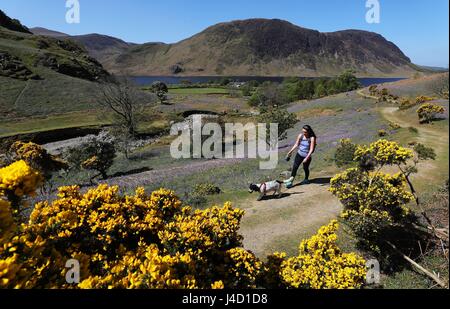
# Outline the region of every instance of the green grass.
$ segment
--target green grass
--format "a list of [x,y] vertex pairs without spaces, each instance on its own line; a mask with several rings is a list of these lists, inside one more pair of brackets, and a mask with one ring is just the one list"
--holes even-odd
[[[60,114],[75,111],[86,110],[91,109],[95,100],[94,96],[97,84],[89,81],[60,74],[50,69],[40,65],[35,65],[36,60],[44,53],[48,53],[63,60],[75,57],[70,51],[60,48],[52,41],[50,49],[42,50],[37,47],[37,40],[42,38],[35,36],[8,31],[4,29],[0,31],[0,49],[4,50],[21,59],[26,66],[41,77],[41,80],[31,80],[27,82],[5,77],[0,77],[0,119],[8,119],[33,116],[47,116],[51,114]],[[81,62],[85,61],[81,56],[76,59]]]
[[101,120],[95,112],[75,112],[59,115],[53,115],[46,117],[32,117],[23,119],[8,121],[3,121],[0,127],[0,138],[16,135],[33,133],[68,128],[75,128],[105,125],[111,123],[105,119]]
[[179,88],[175,89],[169,89],[169,94],[180,95],[203,95],[222,94],[229,94],[229,90],[228,89],[220,88]]

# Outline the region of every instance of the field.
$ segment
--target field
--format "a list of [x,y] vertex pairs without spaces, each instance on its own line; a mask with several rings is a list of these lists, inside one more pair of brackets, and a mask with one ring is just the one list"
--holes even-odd
[[170,94],[179,95],[201,95],[220,94],[228,94],[230,90],[223,88],[170,88],[169,91]]
[[[379,130],[387,131],[387,139],[398,141],[401,145],[406,146],[412,142],[419,142],[436,149],[437,159],[419,165],[419,173],[413,179],[421,197],[428,198],[448,181],[448,111],[445,119],[431,124],[420,124],[415,112],[416,108],[400,111],[397,106],[362,97],[358,91],[308,101],[294,102],[287,109],[298,116],[299,122],[279,144],[279,164],[275,170],[265,171],[258,169],[259,161],[254,159],[214,160],[198,159],[174,160],[169,153],[171,138],[166,136],[152,144],[139,147],[130,154],[129,158],[119,153],[109,171],[110,178],[102,182],[120,186],[124,192],[133,192],[137,186],[143,186],[149,191],[165,188],[173,190],[185,201],[189,201],[191,192],[197,184],[212,183],[223,191],[219,195],[208,196],[206,202],[195,207],[201,208],[229,201],[246,212],[241,227],[245,247],[262,259],[272,252],[283,251],[291,255],[296,254],[301,240],[314,235],[319,227],[338,217],[342,208],[338,200],[328,191],[330,179],[341,171],[334,163],[335,150],[341,138],[350,138],[355,143],[366,144],[379,139]],[[152,107],[142,115],[141,131],[162,132],[170,127],[170,120],[198,112],[207,112],[225,115],[226,121],[254,122],[251,108],[246,104],[245,99],[231,97],[225,88],[189,88],[184,89],[170,89],[168,103]],[[280,173],[289,170],[292,163],[285,162],[284,157],[305,124],[311,124],[319,138],[318,147],[313,159],[311,180],[312,184],[308,186],[296,186],[292,189],[285,191],[281,199],[270,198],[256,203],[256,196],[247,193],[248,184],[281,178]],[[1,122],[0,137],[72,127],[100,126],[109,124],[109,120],[95,111],[76,111],[58,115],[57,108],[52,116],[23,118]],[[410,268],[383,278],[383,287],[390,288],[430,287],[430,281]],[[429,85],[430,79],[406,81],[388,84],[388,88],[396,94],[413,98],[419,95],[432,95]],[[84,171],[77,171],[55,177],[53,181],[56,186],[78,183],[86,187],[93,186],[87,182],[91,173]],[[341,231],[339,245],[347,251],[358,251],[351,236]],[[443,262],[437,258],[424,261],[430,267]],[[448,100],[438,100],[437,103],[449,109]],[[392,122],[400,126],[394,130],[391,126]]]

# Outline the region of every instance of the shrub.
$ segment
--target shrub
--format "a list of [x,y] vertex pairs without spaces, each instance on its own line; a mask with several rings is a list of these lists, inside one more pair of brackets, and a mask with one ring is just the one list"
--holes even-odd
[[246,83],[239,89],[242,91],[242,95],[246,97],[248,97],[252,95],[253,93],[253,89],[254,89],[251,85],[250,83]]
[[395,165],[406,164],[407,160],[413,158],[413,151],[409,149],[402,147],[395,142],[389,141],[383,139],[377,141],[373,143],[368,146],[362,145],[358,146],[355,155],[355,160],[358,161],[366,157],[370,157],[374,159],[376,166]]
[[266,82],[256,89],[256,90],[251,97],[248,102],[250,106],[257,107],[273,107],[286,105],[289,101],[284,90],[283,89],[282,85],[275,83],[270,82]]
[[339,168],[342,167],[350,165],[354,163],[354,155],[357,148],[356,144],[352,143],[350,139],[341,139],[340,144],[337,148],[335,153],[334,160],[336,164]]
[[9,199],[14,215],[17,220],[21,220],[20,216],[23,210],[23,205],[21,203],[23,197],[28,195],[34,196],[36,189],[41,186],[43,182],[43,178],[39,172],[28,165],[25,161],[21,160],[14,163],[6,167],[0,169],[0,198],[3,196]]
[[[415,156],[413,150],[401,147],[397,143],[384,140],[380,140],[367,146],[358,146],[355,155],[355,161],[359,162],[359,167],[349,169],[343,173],[336,175],[331,181],[330,191],[340,200],[344,207],[342,217],[358,238],[358,243],[371,250],[379,257],[381,253],[386,247],[386,241],[397,242],[417,242],[421,237],[415,230],[413,226],[416,221],[416,217],[407,205],[411,201],[417,199],[414,189],[409,178],[412,173],[416,172],[417,160],[414,160],[416,166],[408,166],[409,161]],[[382,172],[383,167],[396,165],[401,172],[393,175]],[[425,155],[418,155],[423,159]]]
[[200,195],[195,193],[195,192],[191,192],[186,194],[185,203],[197,209],[205,207],[208,201],[207,197],[204,195]]
[[402,110],[405,110],[410,108],[416,105],[415,102],[410,101],[409,99],[404,98],[402,99],[401,99],[400,103],[400,107],[398,107]]
[[200,195],[214,195],[219,194],[222,192],[221,189],[213,184],[207,183],[202,183],[204,184],[199,184],[195,185],[194,190],[193,188],[193,193]]
[[54,172],[63,169],[68,169],[68,163],[64,161],[60,158],[56,156],[50,154],[41,146],[32,142],[26,143],[18,141],[11,146],[10,150],[13,154],[12,157],[14,161],[23,160],[29,165],[40,172],[46,179],[50,179],[52,172]]
[[370,95],[374,96],[378,94],[378,87],[377,85],[373,85],[369,87],[369,91]]
[[414,151],[417,153],[419,160],[435,160],[437,156],[433,148],[425,146],[425,145],[419,143],[415,145],[414,146]]
[[285,260],[283,255],[278,254],[278,259],[276,259],[277,255],[271,257],[268,261],[278,261],[271,264],[278,267],[282,283],[289,288],[318,289],[338,289],[357,288],[363,286],[366,275],[365,259],[353,253],[347,254],[342,252],[336,244],[338,224],[335,220],[328,225],[321,228],[316,235],[309,239],[302,242],[299,247],[299,255],[295,257]]
[[74,148],[68,150],[67,160],[73,164],[74,166],[89,170],[94,170],[99,172],[99,174],[91,178],[91,180],[101,175],[103,179],[107,179],[107,171],[112,165],[116,156],[116,150],[113,141],[105,139],[103,141],[101,137],[96,137],[90,139],[78,147]]
[[392,130],[396,130],[401,129],[401,126],[400,125],[396,123],[391,122],[390,121],[389,126]]
[[151,86],[151,90],[158,98],[161,104],[165,102],[167,99],[168,88],[166,84],[160,81],[155,81]]
[[418,134],[419,130],[417,128],[413,127],[409,127],[408,129],[411,133]]
[[434,100],[434,98],[421,95],[421,96],[416,97],[415,102],[417,105],[421,104]]
[[437,118],[438,115],[442,115],[446,112],[445,111],[444,107],[437,105],[429,103],[425,103],[427,104],[422,105],[417,111],[418,116],[421,123],[429,123]]
[[384,137],[388,135],[386,131],[386,130],[383,129],[378,131],[378,136],[380,137]]
[[[278,132],[277,141],[282,140],[287,138],[287,131],[295,126],[298,121],[296,114],[291,113],[284,109],[280,108],[270,108],[268,109],[263,109],[261,114],[258,117],[258,122],[267,124],[267,138],[271,137],[270,136],[270,124],[273,123],[278,124]],[[275,140],[271,142],[276,142]]]
[[[228,202],[223,206],[193,211],[191,207],[183,205],[172,191],[161,189],[147,195],[143,188],[138,188],[133,195],[125,196],[119,194],[119,188],[101,185],[82,194],[78,186],[60,187],[57,199],[36,204],[28,223],[17,226],[11,212],[11,204],[2,193],[0,197],[0,288],[159,288],[204,288],[231,288],[236,289],[264,287],[268,281],[263,279],[271,277],[278,281],[271,284],[278,286],[297,288],[357,288],[361,286],[364,275],[364,262],[358,255],[341,253],[335,242],[337,225],[334,221],[330,226],[322,228],[317,235],[301,244],[299,257],[282,262],[263,265],[253,253],[242,248],[242,236],[238,233],[243,211],[233,208]],[[16,181],[10,186],[10,178],[0,177],[0,186],[12,191],[12,195],[33,193],[38,182],[28,181]],[[70,284],[66,281],[67,270],[66,261],[76,259],[80,264],[80,283]],[[29,169],[22,168],[25,162],[21,161],[0,172],[1,176],[13,174],[15,179],[28,179]],[[27,190],[17,191],[22,183],[26,184]],[[282,260],[287,254],[281,253]]]

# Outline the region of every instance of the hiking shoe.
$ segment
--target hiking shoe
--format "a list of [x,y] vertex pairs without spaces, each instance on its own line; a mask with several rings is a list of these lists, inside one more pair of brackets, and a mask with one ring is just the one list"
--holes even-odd
[[294,180],[294,177],[292,177],[284,181],[284,184],[288,185],[286,184],[291,184],[291,186]]
[[303,180],[300,184],[301,185],[308,185],[312,183],[308,180],[307,179]]

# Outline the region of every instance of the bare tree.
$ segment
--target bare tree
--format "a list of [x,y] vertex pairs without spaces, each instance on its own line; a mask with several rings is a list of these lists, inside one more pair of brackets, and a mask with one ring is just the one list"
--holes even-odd
[[150,105],[154,102],[154,98],[151,98],[147,95],[139,91],[135,85],[127,78],[124,78],[113,76],[108,81],[101,84],[99,92],[98,103],[104,108],[112,112],[117,120],[115,124],[125,129],[130,136],[137,136],[137,127],[138,117],[144,110],[144,108]]
[[449,73],[445,73],[437,76],[431,85],[431,89],[434,93],[436,95],[440,98],[447,99],[449,98]]

